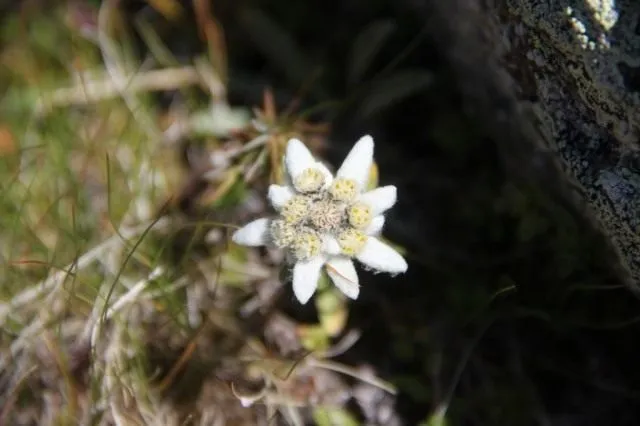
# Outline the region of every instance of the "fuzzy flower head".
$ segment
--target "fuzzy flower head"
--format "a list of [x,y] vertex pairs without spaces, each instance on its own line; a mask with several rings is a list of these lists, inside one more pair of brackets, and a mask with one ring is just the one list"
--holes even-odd
[[255,220],[234,233],[233,238],[234,243],[250,246],[273,245],[287,251],[293,264],[293,291],[300,303],[305,304],[315,292],[323,266],[336,286],[348,297],[355,299],[359,296],[359,279],[353,263],[353,258],[374,271],[395,274],[407,271],[407,263],[399,253],[377,238],[384,225],[384,213],[396,203],[396,186],[390,185],[366,191],[370,168],[373,163],[374,142],[370,136],[363,136],[354,146],[334,176],[322,163],[317,161],[301,141],[294,139],[288,141],[284,159],[288,180],[286,185],[271,185],[268,194],[271,204],[278,213],[278,217],[273,219],[263,218]]

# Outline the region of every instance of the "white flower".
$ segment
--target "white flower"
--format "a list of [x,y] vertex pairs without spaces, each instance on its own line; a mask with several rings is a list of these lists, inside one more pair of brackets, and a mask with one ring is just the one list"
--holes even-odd
[[293,260],[293,291],[300,303],[305,304],[315,292],[323,265],[334,284],[347,296],[355,300],[359,294],[359,279],[351,258],[355,258],[372,270],[394,274],[406,272],[408,264],[398,252],[377,238],[384,225],[384,212],[396,204],[396,186],[384,186],[365,192],[373,157],[374,142],[371,136],[363,136],[353,147],[334,177],[324,165],[317,161],[301,141],[294,139],[288,141],[284,161],[289,179],[285,186],[271,185],[268,194],[271,203],[280,216],[274,219],[263,218],[255,220],[234,233],[233,238],[234,243],[250,246],[273,245],[287,250]]

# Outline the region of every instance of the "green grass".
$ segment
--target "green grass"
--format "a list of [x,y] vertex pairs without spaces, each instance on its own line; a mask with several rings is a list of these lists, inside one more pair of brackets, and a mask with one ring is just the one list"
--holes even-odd
[[[71,6],[12,15],[4,26],[0,56],[0,183],[0,355],[0,424],[72,425],[76,424],[161,425],[202,424],[256,424],[276,416],[291,424],[302,424],[302,408],[316,406],[317,424],[355,424],[343,407],[311,398],[323,389],[304,389],[305,377],[360,375],[357,371],[322,358],[343,328],[347,312],[345,300],[326,288],[319,299],[320,322],[302,327],[288,319],[287,328],[297,337],[296,355],[285,355],[262,344],[274,298],[262,301],[255,283],[281,291],[278,266],[267,266],[255,252],[230,246],[226,237],[237,217],[243,217],[246,196],[264,195],[265,182],[280,172],[274,169],[288,135],[298,133],[294,119],[273,137],[264,139],[249,126],[250,108],[212,111],[204,98],[220,98],[213,83],[219,74],[205,53],[195,63],[180,67],[165,57],[136,58],[123,25],[93,26],[93,36],[86,38],[69,19]],[[177,204],[190,184],[202,178],[180,162],[180,141],[191,138],[211,153],[239,149],[228,166],[208,181],[205,190],[187,195],[188,209]],[[259,402],[243,409],[233,391],[263,381]],[[162,108],[152,92],[177,91],[186,97],[179,108]],[[230,121],[246,124],[249,134],[226,146],[218,136],[227,133]],[[243,312],[260,317],[262,327],[251,326]],[[114,22],[122,24],[114,10],[103,10]],[[374,378],[361,378],[387,390],[388,386]],[[158,44],[149,27],[145,27],[146,39]],[[300,357],[310,349],[323,349],[312,356]],[[162,46],[154,45],[149,51],[166,53]],[[247,181],[245,171],[252,170],[252,181]]]

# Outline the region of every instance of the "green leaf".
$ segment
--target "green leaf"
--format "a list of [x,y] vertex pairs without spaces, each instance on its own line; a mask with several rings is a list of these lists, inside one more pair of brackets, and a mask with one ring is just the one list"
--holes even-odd
[[408,252],[407,249],[402,246],[391,241],[383,237],[377,237],[383,242],[391,247],[399,253],[404,256],[406,256]]
[[318,318],[321,327],[331,338],[341,333],[346,325],[347,317],[347,312],[345,299],[341,292],[336,287],[331,284],[327,274],[323,272],[319,281],[319,287],[315,299],[315,303],[318,314]]
[[532,241],[535,237],[540,235],[546,230],[547,226],[545,219],[533,213],[529,213],[522,216],[518,224],[517,233],[519,241],[524,242],[528,242]]
[[387,20],[382,21],[377,21],[372,23],[360,32],[356,38],[352,46],[347,72],[348,78],[348,83],[353,84],[359,81],[370,66],[372,62],[388,38],[395,28],[394,24]]
[[290,83],[297,85],[302,84],[308,74],[308,62],[301,50],[297,45],[293,37],[267,15],[257,9],[247,8],[242,15],[242,21],[252,40],[256,46],[268,60],[283,73]]
[[346,410],[338,408],[322,407],[314,408],[313,415],[314,423],[318,426],[356,426],[360,423],[349,413]]
[[418,70],[407,70],[405,71],[400,71],[387,78],[379,80],[373,84],[368,94],[362,103],[363,105],[359,112],[362,117],[367,117],[376,114],[429,87],[432,81],[432,75],[426,71]]
[[447,420],[444,414],[444,413],[439,412],[435,414],[426,419],[422,422],[421,422],[419,426],[447,426],[448,424]]
[[379,185],[379,171],[377,163],[374,161],[371,166],[369,173],[369,175],[367,185],[367,190],[372,190],[378,187]]
[[302,346],[306,349],[313,352],[316,351],[324,351],[328,349],[330,345],[330,337],[321,325],[300,325],[298,331]]
[[228,179],[233,179],[233,182],[230,187],[221,197],[217,199],[213,202],[212,207],[226,207],[236,205],[246,198],[247,190],[247,186],[246,182],[242,179],[235,178],[231,175]]
[[250,123],[251,115],[250,110],[243,108],[232,108],[225,104],[221,103],[213,103],[207,108],[193,113],[190,119],[190,129],[196,135],[212,135],[220,137],[225,137],[229,135],[231,131],[243,128]]

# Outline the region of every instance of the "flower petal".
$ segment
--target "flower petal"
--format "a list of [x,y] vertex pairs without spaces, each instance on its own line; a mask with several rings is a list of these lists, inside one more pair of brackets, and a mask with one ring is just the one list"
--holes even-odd
[[393,185],[387,185],[389,186],[380,187],[363,194],[359,197],[359,201],[363,202],[370,206],[372,210],[372,214],[375,216],[384,212],[393,206],[397,200],[397,188]]
[[359,139],[353,147],[343,162],[336,175],[338,178],[353,179],[358,183],[360,191],[367,187],[366,186],[373,161],[374,142],[372,136],[366,135]]
[[270,222],[270,219],[266,218],[263,218],[254,220],[235,232],[232,237],[234,243],[247,246],[259,246],[267,244],[269,240],[268,234]]
[[326,259],[322,256],[318,256],[303,262],[300,261],[295,264],[293,270],[293,290],[296,297],[301,304],[306,304],[314,293],[317,287],[321,269]]
[[356,258],[365,265],[377,271],[390,273],[394,274],[406,272],[408,266],[405,260],[396,250],[374,237],[369,237],[364,247],[360,253],[356,255]]
[[316,167],[316,161],[313,156],[304,143],[297,139],[293,138],[288,141],[286,149],[285,158],[288,173],[292,181],[295,181],[295,178],[306,169]]
[[283,186],[273,184],[269,186],[268,193],[268,197],[274,209],[280,210],[285,203],[294,196],[293,190],[287,186]]
[[385,218],[383,215],[379,215],[374,217],[369,225],[365,230],[365,234],[372,236],[376,236],[380,234],[381,233],[385,223]]
[[323,242],[323,246],[322,248],[323,252],[329,255],[334,256],[339,255],[343,252],[338,241],[335,237],[329,234],[327,234],[322,237]]
[[318,161],[316,164],[316,168],[318,168],[325,176],[326,181],[325,182],[325,188],[329,186],[330,186],[333,181],[333,175],[326,165],[321,162]]
[[348,297],[352,299],[357,299],[360,290],[358,276],[352,261],[347,257],[341,256],[331,258],[327,263],[326,268],[328,274],[338,289]]

